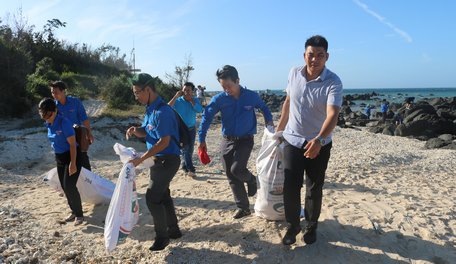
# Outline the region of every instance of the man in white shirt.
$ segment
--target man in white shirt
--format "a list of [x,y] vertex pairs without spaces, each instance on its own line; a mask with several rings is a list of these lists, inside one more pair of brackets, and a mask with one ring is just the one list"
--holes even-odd
[[286,246],[296,242],[296,236],[301,230],[300,222],[301,190],[304,180],[304,171],[306,174],[305,182],[306,186],[305,207],[304,212],[305,216],[304,241],[307,245],[316,242],[316,232],[318,219],[321,211],[322,197],[322,188],[324,183],[325,173],[329,159],[332,142],[331,134],[337,123],[339,113],[342,102],[342,84],[338,76],[326,68],[325,64],[329,57],[327,52],[328,44],[325,38],[317,35],[306,40],[304,58],[306,65],[292,68],[289,74],[288,83],[286,90],[287,96],[282,109],[282,113],[277,130],[282,131],[286,144],[284,151],[284,169],[285,173],[284,190],[284,200],[285,214],[289,227],[282,241]]

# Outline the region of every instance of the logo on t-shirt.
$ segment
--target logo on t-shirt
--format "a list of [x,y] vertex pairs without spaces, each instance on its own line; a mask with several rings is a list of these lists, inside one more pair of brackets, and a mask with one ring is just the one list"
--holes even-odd
[[148,124],[147,129],[150,131],[154,129],[154,126],[150,124]]
[[62,134],[62,130],[56,130],[56,135],[61,135]]
[[250,106],[244,106],[244,108],[246,111],[250,111],[253,107],[253,106],[248,105]]

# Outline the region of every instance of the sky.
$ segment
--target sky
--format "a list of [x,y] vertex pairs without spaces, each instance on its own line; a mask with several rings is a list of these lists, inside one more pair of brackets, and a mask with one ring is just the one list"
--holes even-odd
[[105,43],[118,47],[130,58],[131,50],[135,48],[136,68],[167,81],[165,73],[173,73],[175,66],[182,66],[188,56],[192,58],[194,68],[190,80],[197,85],[203,85],[210,91],[221,90],[215,76],[216,70],[227,64],[236,67],[239,73],[241,85],[253,90],[285,90],[289,69],[303,64],[304,43],[308,37],[318,34],[324,36],[329,42],[327,67],[341,78],[344,88],[427,88],[456,87],[456,0],[321,0],[317,1],[301,0],[263,1],[257,0],[180,0],[170,1],[150,0],[124,1],[54,0],[0,0],[0,16],[4,23],[9,14],[16,14],[20,8],[30,24],[40,31],[47,20],[56,18],[67,23],[66,27],[57,29],[55,33],[57,37],[71,43],[85,43],[95,49]]

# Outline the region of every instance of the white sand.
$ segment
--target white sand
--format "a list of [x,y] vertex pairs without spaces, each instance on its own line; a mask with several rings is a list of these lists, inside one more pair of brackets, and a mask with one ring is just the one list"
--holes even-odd
[[[221,127],[213,125],[208,134],[208,147],[212,163],[204,167],[197,161],[197,178],[193,180],[178,172],[171,185],[172,194],[184,236],[172,242],[164,251],[152,253],[148,249],[154,237],[152,218],[144,202],[148,174],[143,173],[138,176],[137,183],[140,200],[141,215],[137,226],[127,240],[110,255],[105,252],[103,235],[104,219],[109,205],[83,204],[87,223],[76,228],[70,224],[60,226],[54,221],[67,215],[68,211],[67,201],[41,182],[40,175],[54,166],[53,157],[43,129],[35,129],[7,131],[2,123],[0,147],[0,263],[11,261],[37,261],[45,263],[75,262],[96,263],[456,263],[456,207],[456,152],[452,150],[424,150],[424,142],[406,138],[393,137],[349,129],[336,129],[330,163],[328,168],[317,243],[308,246],[304,244],[300,234],[296,244],[290,247],[281,245],[281,238],[286,230],[286,223],[267,221],[252,215],[240,220],[231,219],[235,208],[232,195],[218,156]],[[144,151],[145,145],[138,141],[123,141],[124,130],[132,120],[117,122],[103,118],[93,124],[96,141],[90,150],[91,162],[95,172],[115,182],[121,165],[111,146],[116,142]],[[248,167],[255,172],[255,160],[260,144],[262,127],[259,131]],[[253,210],[254,196],[250,201]]]

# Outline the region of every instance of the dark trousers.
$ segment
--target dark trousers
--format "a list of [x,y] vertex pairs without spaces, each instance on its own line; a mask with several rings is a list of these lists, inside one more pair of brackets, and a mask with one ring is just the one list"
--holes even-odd
[[253,137],[248,137],[237,140],[231,140],[224,138],[222,140],[221,147],[222,161],[223,167],[226,173],[237,207],[245,210],[249,209],[249,201],[245,187],[245,183],[251,181],[253,176],[251,172],[247,169],[247,165],[254,143]]
[[81,169],[81,153],[78,149],[77,154],[77,160],[76,164],[77,168],[77,172],[73,175],[69,175],[69,165],[71,160],[70,151],[63,153],[59,154],[55,153],[55,157],[57,165],[57,170],[61,186],[64,192],[67,199],[68,204],[73,214],[74,214],[78,217],[83,217],[82,205],[80,195],[78,190],[76,186],[79,176]]
[[196,135],[196,130],[197,129],[193,128],[189,130],[190,132],[190,141],[189,145],[184,146],[182,150],[182,157],[183,155],[182,164],[182,169],[186,172],[195,172],[195,168],[192,159],[193,154]]
[[321,210],[322,200],[322,189],[324,184],[325,174],[330,156],[330,151],[333,143],[327,144],[321,148],[320,153],[315,159],[309,159],[303,156],[304,150],[293,146],[287,143],[284,149],[284,173],[285,177],[284,184],[284,204],[286,220],[291,226],[298,226],[300,222],[301,196],[301,189],[303,185],[304,171],[306,175],[306,181],[305,210],[306,228],[316,229]]
[[170,195],[169,185],[179,168],[180,162],[179,156],[173,155],[165,155],[167,156],[155,157],[155,164],[150,169],[150,179],[149,186],[146,192],[146,202],[149,210],[153,218],[155,233],[156,231],[156,238],[168,238],[168,228],[177,228],[178,222],[173,201]]
[[82,167],[86,168],[87,170],[91,171],[91,167],[89,159],[87,152],[81,152],[80,154],[80,158]]

